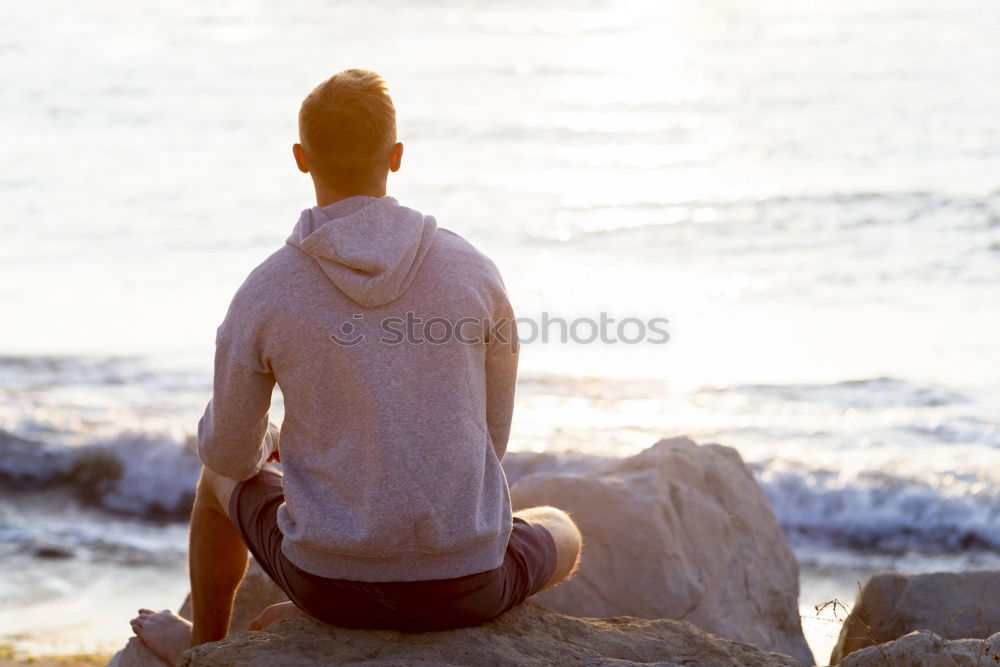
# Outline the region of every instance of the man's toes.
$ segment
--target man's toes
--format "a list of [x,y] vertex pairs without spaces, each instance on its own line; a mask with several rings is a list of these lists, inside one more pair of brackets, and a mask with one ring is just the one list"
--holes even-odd
[[178,657],[183,651],[191,647],[192,631],[191,623],[167,610],[160,612],[152,612],[141,616],[141,625],[138,621],[133,627],[142,642],[156,655],[169,665],[174,665]]

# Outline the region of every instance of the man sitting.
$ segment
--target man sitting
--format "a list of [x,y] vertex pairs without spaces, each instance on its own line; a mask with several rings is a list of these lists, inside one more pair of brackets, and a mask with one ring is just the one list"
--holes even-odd
[[[303,212],[286,243],[253,271],[239,289],[217,334],[213,397],[198,427],[198,452],[204,464],[191,517],[189,558],[193,623],[167,611],[140,610],[132,629],[154,653],[171,665],[190,646],[221,639],[227,634],[235,592],[245,573],[249,552],[292,602],[269,607],[250,625],[253,630],[303,612],[337,626],[421,631],[454,628],[485,622],[571,575],[579,558],[582,538],[572,520],[558,508],[540,507],[513,512],[501,463],[507,445],[515,390],[517,346],[514,316],[497,268],[460,236],[437,226],[436,221],[386,196],[387,174],[399,170],[404,146],[396,141],[395,111],[382,79],[371,71],[346,70],[325,81],[306,97],[299,114],[300,142],[292,147],[298,169],[311,175],[318,205]],[[267,419],[275,383],[284,395],[285,415],[280,431]],[[266,462],[279,459],[283,473]]]

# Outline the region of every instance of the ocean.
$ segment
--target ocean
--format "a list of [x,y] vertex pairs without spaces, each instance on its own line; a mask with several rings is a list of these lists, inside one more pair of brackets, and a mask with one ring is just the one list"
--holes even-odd
[[544,318],[668,320],[668,342],[527,342],[524,347],[507,472],[545,467],[577,470],[680,434],[736,447],[758,478],[800,560],[804,625],[818,660],[824,660],[840,626],[814,606],[834,598],[848,604],[866,575],[885,568],[919,572],[1000,566],[1000,182],[1000,134],[997,130],[1000,5],[994,2],[721,1],[419,2],[136,2],[39,0],[0,9],[0,458],[0,642],[40,653],[113,650],[131,634],[127,621],[137,606],[176,607],[187,588],[185,514],[199,465],[192,448],[198,418],[210,396],[214,334],[233,292],[252,268],[285,241],[301,210],[314,204],[310,183],[292,160],[298,105],[312,86],[347,66],[375,69],[387,79],[398,110],[404,168],[390,177],[389,193],[470,240],[497,261],[524,331]]

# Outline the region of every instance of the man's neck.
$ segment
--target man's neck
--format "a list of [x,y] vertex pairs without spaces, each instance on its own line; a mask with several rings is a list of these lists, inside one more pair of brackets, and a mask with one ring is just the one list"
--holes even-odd
[[385,186],[373,186],[361,189],[357,191],[346,193],[327,189],[317,185],[315,189],[317,206],[322,208],[349,197],[361,195],[375,197],[384,197],[386,194]]

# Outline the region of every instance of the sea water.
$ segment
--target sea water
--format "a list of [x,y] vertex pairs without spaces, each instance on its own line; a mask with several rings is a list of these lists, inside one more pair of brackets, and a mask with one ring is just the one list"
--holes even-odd
[[214,334],[233,292],[250,270],[283,242],[313,193],[291,158],[298,105],[312,87],[340,68],[366,66],[385,75],[398,109],[404,168],[390,178],[390,193],[472,241],[498,263],[519,317],[541,320],[668,319],[666,344],[528,342],[523,347],[508,473],[543,466],[577,469],[639,451],[662,437],[683,434],[736,447],[753,470],[803,565],[802,607],[811,643],[822,661],[838,629],[835,619],[815,620],[814,606],[835,597],[848,604],[860,579],[883,568],[917,571],[995,566],[1000,541],[1000,347],[1000,134],[997,130],[1000,6],[993,2],[693,1],[459,2],[78,2],[41,0],[4,6],[0,26],[0,549],[0,641],[46,652],[113,647],[129,635],[127,620],[135,606],[176,606],[184,590],[185,515],[198,467],[191,440],[210,391]]

